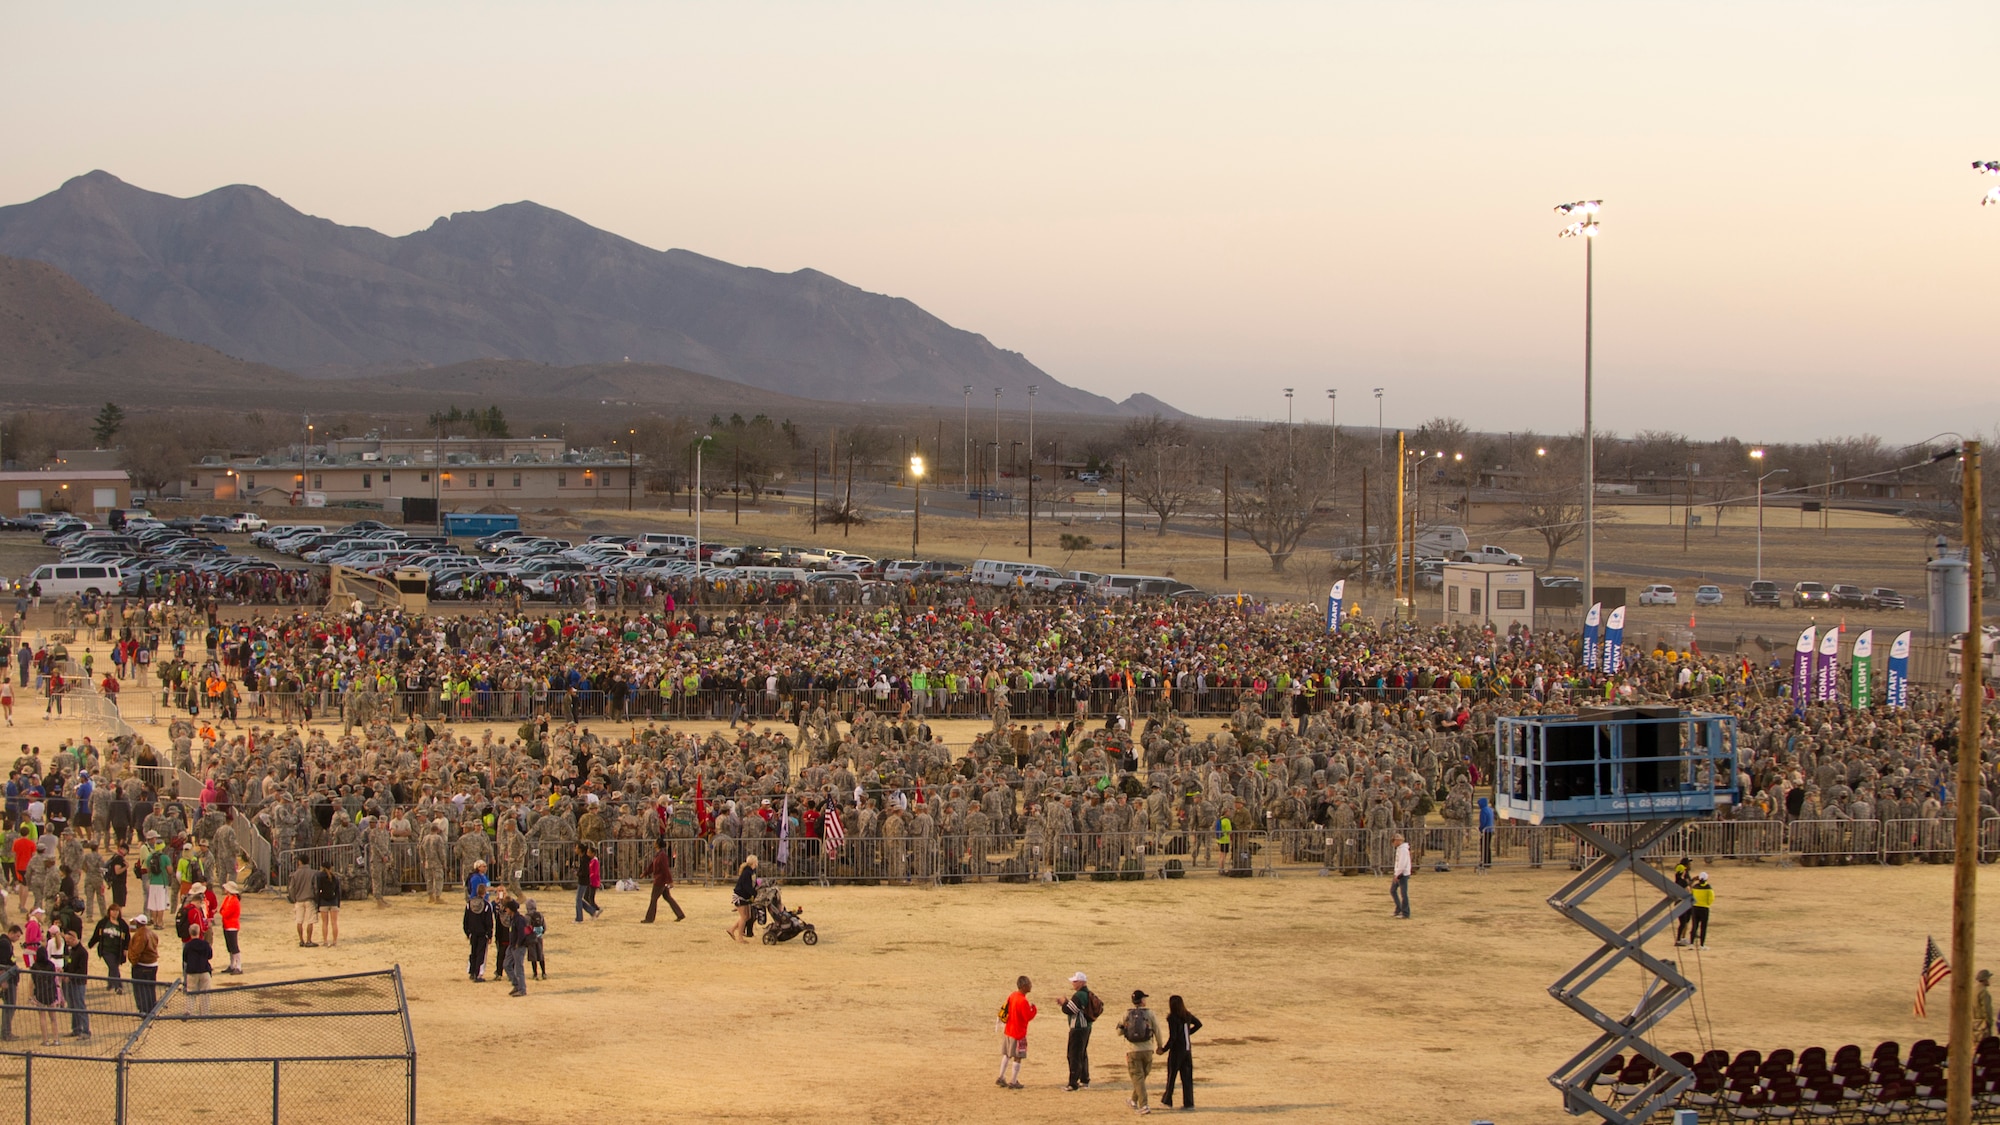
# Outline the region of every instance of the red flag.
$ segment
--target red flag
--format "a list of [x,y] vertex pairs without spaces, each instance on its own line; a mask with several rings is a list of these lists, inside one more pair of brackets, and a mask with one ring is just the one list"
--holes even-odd
[[698,775],[696,784],[694,801],[698,827],[698,834],[704,836],[708,835],[711,827],[711,817],[707,801],[705,800],[702,780]]

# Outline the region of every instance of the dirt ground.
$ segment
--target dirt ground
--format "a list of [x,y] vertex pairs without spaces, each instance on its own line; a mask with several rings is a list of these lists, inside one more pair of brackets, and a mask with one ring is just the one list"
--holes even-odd
[[[1591,949],[1588,940],[1544,904],[1565,871],[1455,872],[1415,877],[1412,921],[1392,920],[1383,879],[1355,877],[930,888],[797,888],[787,898],[821,929],[817,947],[732,943],[726,888],[688,887],[680,897],[689,919],[642,926],[643,894],[604,892],[604,920],[575,924],[564,892],[542,893],[551,977],[513,1000],[502,984],[468,982],[459,908],[409,897],[345,908],[339,948],[299,949],[283,903],[263,896],[245,905],[245,946],[253,981],[402,965],[420,1054],[420,1120],[581,1122],[639,1118],[770,1120],[790,1116],[840,1122],[1070,1122],[1129,1114],[1121,1046],[1108,1020],[1093,1038],[1093,1089],[1066,1093],[1059,997],[1070,972],[1087,971],[1115,1015],[1131,988],[1182,996],[1206,1025],[1195,1039],[1198,1112],[1261,1119],[1363,1123],[1567,1120],[1544,1076],[1590,1039],[1588,1026],[1545,995],[1545,985]],[[1712,867],[1718,899],[1708,952],[1683,963],[1702,989],[1658,1037],[1671,1049],[1770,1047],[1943,1037],[1948,1001],[1935,992],[1928,1021],[1910,1015],[1925,936],[1949,940],[1948,867],[1786,869],[1725,863]],[[993,1011],[1022,972],[1032,977],[1042,1014],[1030,1029],[1024,1091],[999,1090]],[[1639,987],[1636,976],[1600,985],[1599,1005],[1614,1008]],[[1990,878],[1982,924],[2000,923]]]

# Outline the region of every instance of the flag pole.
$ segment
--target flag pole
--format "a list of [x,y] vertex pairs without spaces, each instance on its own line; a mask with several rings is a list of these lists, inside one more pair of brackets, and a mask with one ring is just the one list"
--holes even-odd
[[1961,466],[1963,535],[1966,548],[1969,613],[1960,648],[1961,667],[1959,729],[1955,794],[1955,857],[1953,887],[1952,967],[1946,1118],[1948,1125],[1972,1125],[1972,1062],[1976,1044],[1973,1025],[1975,996],[1975,903],[1977,872],[1980,788],[1983,619],[1982,592],[1983,512],[1981,498],[1980,442],[1963,441]]

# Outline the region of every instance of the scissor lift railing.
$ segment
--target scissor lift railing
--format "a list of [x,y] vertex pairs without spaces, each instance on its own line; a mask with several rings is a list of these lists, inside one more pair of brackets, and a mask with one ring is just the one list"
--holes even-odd
[[[1595,856],[1548,903],[1599,941],[1599,947],[1549,987],[1550,995],[1596,1026],[1598,1037],[1549,1076],[1571,1114],[1591,1113],[1618,1125],[1637,1125],[1671,1103],[1693,1082],[1691,1073],[1648,1040],[1650,1031],[1691,996],[1695,989],[1672,962],[1649,954],[1646,944],[1665,933],[1691,905],[1690,894],[1645,858],[1650,851],[1692,819],[1709,816],[1735,800],[1735,722],[1730,716],[1629,710],[1566,715],[1501,718],[1496,728],[1496,809],[1503,818],[1565,825]],[[1659,898],[1628,921],[1612,924],[1588,912],[1586,902],[1622,877],[1644,880],[1659,892]],[[1649,1058],[1656,1068],[1647,1084],[1614,1102],[1596,1094],[1593,1079],[1615,1055]],[[1627,963],[1650,975],[1638,1003],[1616,1015],[1592,1003],[1585,994]]]

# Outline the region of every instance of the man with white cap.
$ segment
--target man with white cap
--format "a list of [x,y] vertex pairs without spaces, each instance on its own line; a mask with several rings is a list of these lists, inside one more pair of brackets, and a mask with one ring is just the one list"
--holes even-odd
[[1068,1021],[1067,1054],[1069,1073],[1066,1089],[1072,1091],[1090,1087],[1088,1050],[1092,1026],[1103,1010],[1102,1001],[1089,989],[1087,975],[1079,970],[1069,978],[1073,992],[1061,1002],[1061,1008]]
[[159,955],[159,939],[152,929],[148,915],[141,913],[132,918],[126,956],[131,969],[135,1007],[141,1015],[149,1013],[155,1005]]

